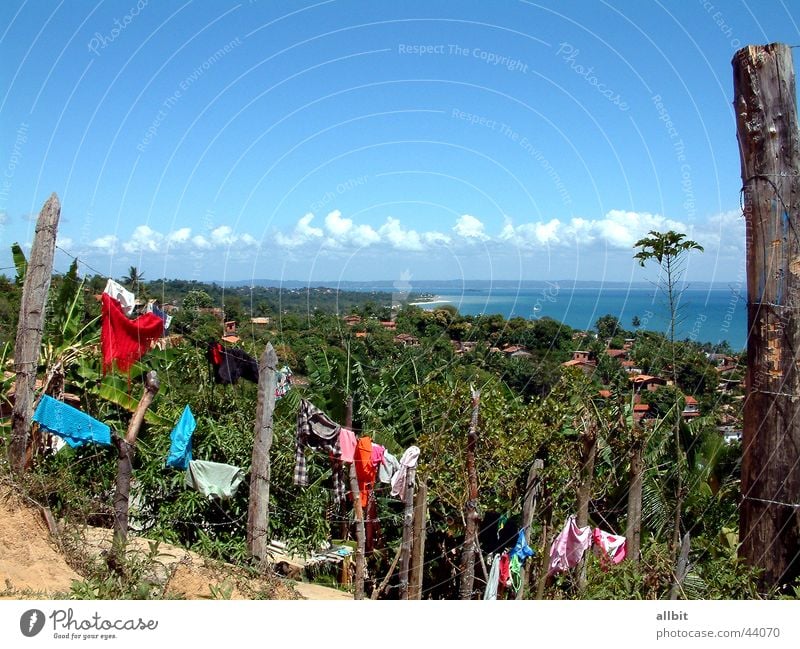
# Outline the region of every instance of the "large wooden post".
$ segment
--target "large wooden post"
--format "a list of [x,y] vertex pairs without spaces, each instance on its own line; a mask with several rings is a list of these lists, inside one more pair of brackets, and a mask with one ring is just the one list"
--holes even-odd
[[479,434],[478,423],[480,392],[472,388],[472,415],[468,435],[466,460],[468,477],[469,497],[465,507],[465,538],[462,556],[460,592],[460,599],[471,599],[474,583],[474,575],[475,555],[477,543],[477,534],[479,522],[478,505],[478,489],[477,474],[475,462],[475,451]]
[[416,467],[411,467],[407,469],[407,475],[404,493],[404,500],[405,504],[402,536],[399,580],[400,600],[409,600],[409,572],[414,533],[413,529],[414,517],[414,483],[416,471]]
[[114,442],[118,451],[118,468],[114,501],[114,528],[112,546],[112,550],[109,556],[109,564],[118,570],[122,567],[125,547],[127,542],[130,484],[132,476],[132,463],[138,434],[144,419],[146,411],[151,404],[160,387],[160,383],[156,372],[152,370],[145,375],[145,389],[135,411],[130,420],[125,437],[114,436]]
[[644,434],[640,424],[634,422],[632,432],[630,458],[630,481],[627,505],[626,532],[627,555],[634,564],[638,564],[640,559],[641,526],[642,522],[642,504],[644,468],[643,453],[645,442]]
[[9,458],[12,469],[19,472],[25,470],[26,452],[33,413],[34,392],[49,288],[51,283],[54,252],[61,209],[58,197],[54,192],[43,206],[37,221],[33,243],[23,284],[18,326],[14,352],[14,367],[16,375],[15,392],[15,401],[12,413],[12,433],[9,449]]
[[781,43],[762,46],[747,46],[733,56],[734,104],[740,153],[747,240],[748,317],[748,364],[744,418],[740,522],[740,554],[752,565],[763,569],[762,586],[767,587],[789,583],[800,574],[800,526],[797,519],[800,496],[800,378],[798,366],[800,347],[800,229],[800,159],[795,82],[791,48]]
[[[364,598],[365,565],[365,538],[364,513],[360,498],[360,493],[354,461],[350,466],[349,471],[350,488],[353,501],[354,517],[357,545],[355,557],[354,599],[359,600]],[[352,396],[347,396],[346,407],[345,427],[352,430],[352,415],[353,409]]]
[[415,498],[414,509],[413,542],[409,591],[409,599],[418,600],[422,599],[422,590],[424,570],[424,552],[426,540],[427,505],[427,486],[426,479],[422,478]]
[[[522,528],[524,532],[526,542],[530,547],[531,543],[530,528],[532,524],[537,493],[538,472],[543,469],[543,460],[537,458],[533,463],[529,472],[526,483],[525,495],[523,505]],[[516,594],[516,600],[524,599],[524,595],[529,582],[531,569],[533,561],[529,559],[523,569],[520,589]]]
[[254,440],[252,454],[247,531],[248,551],[261,565],[268,557],[269,522],[270,464],[270,451],[273,440],[273,414],[275,406],[277,355],[271,343],[268,343],[259,360],[259,377]]

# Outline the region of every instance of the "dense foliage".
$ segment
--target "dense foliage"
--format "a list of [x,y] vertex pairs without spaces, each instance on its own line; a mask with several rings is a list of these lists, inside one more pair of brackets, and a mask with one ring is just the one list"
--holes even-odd
[[[228,289],[185,281],[144,282],[138,269],[130,269],[140,293],[182,307],[173,315],[183,341],[165,350],[154,349],[126,376],[101,376],[98,348],[99,306],[93,296],[102,289],[102,277],[79,278],[74,270],[53,282],[49,323],[40,368],[42,377],[61,361],[64,389],[80,396],[82,410],[123,432],[140,393],[143,373],[154,368],[162,384],[140,436],[135,455],[132,524],[137,532],[237,564],[246,564],[247,482],[230,501],[209,500],[184,486],[184,473],[164,467],[172,427],[187,403],[198,421],[192,449],[195,458],[232,464],[250,471],[257,386],[243,381],[235,386],[213,385],[205,355],[205,339],[222,335],[222,319],[201,309],[222,306],[238,320],[238,345],[257,358],[269,341],[298,380],[275,407],[270,510],[270,533],[306,553],[348,531],[348,514],[331,507],[329,465],[323,456],[309,456],[310,486],[302,489],[292,485],[295,418],[300,397],[307,398],[342,423],[346,396],[354,397],[354,427],[398,456],[412,443],[422,448],[418,476],[428,484],[429,512],[424,598],[456,597],[467,488],[465,457],[471,386],[480,389],[480,433],[477,455],[480,509],[490,537],[499,514],[518,526],[529,469],[536,459],[543,461],[531,535],[534,550],[531,591],[535,595],[552,539],[577,506],[585,435],[597,435],[597,456],[590,482],[589,523],[620,534],[625,531],[634,394],[629,372],[606,349],[627,346],[628,357],[646,374],[675,374],[676,382],[642,396],[652,411],[640,425],[646,439],[641,563],[625,562],[609,570],[588,554],[585,579],[569,573],[555,578],[543,593],[550,598],[667,598],[674,570],[669,551],[676,470],[684,486],[682,532],[691,532],[690,570],[680,596],[710,598],[757,597],[752,574],[736,557],[739,444],[724,444],[717,426],[739,422],[741,391],[720,392],[718,372],[699,343],[675,341],[674,349],[660,332],[626,331],[613,315],[600,318],[595,332],[577,332],[554,320],[505,319],[498,315],[462,316],[452,308],[425,309],[406,305],[392,313],[387,296],[329,290]],[[90,447],[38,459],[26,482],[30,493],[60,516],[93,524],[110,526],[116,462],[114,450]],[[369,559],[370,585],[384,574],[401,537],[402,505],[383,488],[377,492],[381,540]],[[3,341],[12,341],[18,285],[2,278],[0,284]],[[563,366],[576,349],[588,350],[598,360],[593,373]],[[674,404],[686,395],[697,398],[702,417],[683,421]],[[671,430],[680,430],[682,461],[675,464]],[[269,324],[250,324],[251,316],[271,316]],[[344,313],[359,313],[361,321],[345,324]],[[380,323],[393,315],[396,330]],[[395,337],[407,333],[406,345]]]

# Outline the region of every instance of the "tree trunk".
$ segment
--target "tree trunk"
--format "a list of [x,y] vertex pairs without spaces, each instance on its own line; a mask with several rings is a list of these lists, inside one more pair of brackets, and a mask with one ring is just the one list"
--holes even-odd
[[545,483],[542,496],[542,501],[544,505],[542,525],[541,546],[542,548],[541,565],[537,588],[536,599],[543,600],[549,577],[549,552],[550,548],[547,543],[548,535],[552,525],[552,500],[550,490]]
[[247,543],[250,554],[263,566],[268,557],[270,472],[270,452],[273,440],[273,415],[275,403],[277,356],[271,343],[268,343],[259,361],[259,376],[255,428],[252,455],[247,530]]
[[[353,502],[355,527],[356,531],[357,547],[355,555],[355,572],[354,599],[359,600],[364,598],[365,564],[365,533],[363,508],[361,503],[359,486],[355,467],[355,463],[351,463],[349,471],[350,488]],[[346,410],[345,427],[352,430],[352,397],[348,396],[346,402]]]
[[[581,528],[588,525],[588,516],[597,447],[597,432],[595,423],[591,422],[582,436],[583,442],[581,465],[581,481],[578,496],[576,524]],[[578,582],[578,590],[583,591],[586,585],[586,565],[585,556],[580,563]]]
[[472,389],[472,416],[468,435],[466,460],[468,477],[469,497],[465,507],[465,539],[462,557],[462,571],[460,589],[460,599],[471,600],[474,584],[474,576],[475,554],[479,521],[478,506],[478,486],[475,462],[475,450],[479,434],[478,426],[479,404],[480,394],[478,390]]
[[681,544],[680,555],[677,561],[675,577],[670,594],[670,600],[677,600],[681,592],[683,583],[688,572],[689,563],[688,562],[690,546],[690,532],[687,531],[683,537]]
[[797,354],[800,349],[800,243],[797,217],[800,206],[800,163],[795,81],[791,48],[781,43],[762,46],[747,46],[733,56],[734,99],[740,155],[747,240],[748,321],[748,363],[743,438],[743,454],[741,474],[742,504],[740,510],[740,554],[752,565],[762,569],[761,584],[764,588],[791,583],[800,573],[800,526],[797,522],[797,505],[800,501],[800,377]]
[[52,274],[54,252],[61,209],[58,197],[54,192],[44,205],[37,220],[33,244],[28,261],[23,284],[16,341],[14,351],[14,367],[16,375],[14,407],[12,413],[12,433],[9,449],[9,460],[13,471],[22,472],[26,467],[26,452],[33,413],[34,394],[42,336],[45,322],[46,307]]
[[426,539],[427,505],[427,484],[424,478],[420,483],[415,500],[414,509],[414,534],[412,554],[409,593],[409,599],[416,600],[422,599],[422,590],[424,570],[424,554]]
[[[524,532],[526,543],[531,546],[530,528],[532,524],[537,493],[537,483],[539,471],[543,469],[543,461],[540,459],[535,459],[527,476],[525,495],[523,503],[522,528]],[[516,600],[524,599],[524,594],[528,586],[533,559],[527,561],[522,570],[520,590],[516,593]]]
[[414,515],[414,483],[416,468],[412,467],[407,470],[407,479],[405,485],[405,491],[404,498],[405,504],[401,547],[400,574],[400,600],[409,600],[409,572],[414,533],[413,529]]
[[631,443],[630,476],[630,482],[628,496],[626,533],[627,555],[633,563],[638,564],[640,557],[640,547],[642,516],[642,493],[644,468],[643,459],[644,439],[638,424],[634,424],[633,438]]
[[130,486],[132,475],[132,463],[137,439],[146,411],[151,404],[160,387],[160,383],[156,372],[151,370],[146,374],[144,392],[130,421],[125,438],[114,435],[114,441],[118,451],[118,469],[114,502],[114,529],[112,545],[112,550],[109,556],[109,565],[118,570],[122,567],[127,539]]

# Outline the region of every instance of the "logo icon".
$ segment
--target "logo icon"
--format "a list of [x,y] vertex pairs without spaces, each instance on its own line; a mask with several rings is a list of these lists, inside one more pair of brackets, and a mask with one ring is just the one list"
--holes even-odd
[[24,612],[20,619],[20,629],[23,635],[27,637],[32,637],[37,635],[43,629],[45,622],[45,616],[43,612],[37,609],[31,609]]

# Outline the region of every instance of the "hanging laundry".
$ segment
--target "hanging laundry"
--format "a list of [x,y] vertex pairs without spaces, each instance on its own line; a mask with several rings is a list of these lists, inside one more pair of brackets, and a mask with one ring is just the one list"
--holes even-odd
[[400,470],[400,464],[396,457],[387,450],[385,449],[382,462],[378,468],[378,479],[381,483],[390,484],[393,475]]
[[163,335],[166,335],[169,328],[170,328],[172,317],[162,310],[156,305],[154,300],[150,300],[145,309],[145,313],[152,313],[157,316],[162,320],[164,329]]
[[276,399],[279,399],[285,395],[291,388],[291,378],[293,374],[288,366],[284,365],[281,369],[276,372],[276,384],[275,395]]
[[76,448],[88,443],[111,445],[110,430],[109,426],[70,406],[47,395],[43,395],[40,400],[32,419],[42,428],[62,438],[71,448]]
[[576,523],[576,517],[573,515],[568,517],[564,527],[551,545],[550,554],[549,574],[566,571],[579,563],[591,542],[591,526],[579,528]]
[[135,295],[113,280],[109,278],[103,292],[118,302],[125,315],[130,316],[135,308]]
[[221,499],[227,499],[233,497],[238,487],[245,477],[244,471],[238,467],[226,464],[196,460],[192,460],[189,464],[185,476],[185,484],[197,490],[208,498],[217,497]]
[[500,576],[500,558],[495,556],[492,562],[483,598],[485,600],[495,600],[497,599]]
[[508,552],[504,552],[499,559],[499,588],[501,595],[505,588],[512,586],[512,583],[510,569],[510,558]]
[[213,368],[214,379],[216,383],[225,385],[237,383],[240,377],[258,384],[259,376],[258,364],[255,359],[239,348],[225,348],[219,342],[212,340],[208,344],[207,357]]
[[376,468],[372,463],[372,442],[370,437],[366,436],[358,439],[354,456],[354,461],[358,483],[361,503],[363,508],[366,509],[369,499],[369,495],[373,488],[376,476]]
[[524,529],[520,529],[518,534],[517,541],[510,554],[511,557],[517,557],[520,563],[524,564],[527,558],[534,556],[535,552],[529,546],[526,541]]
[[153,342],[160,338],[163,331],[163,322],[159,317],[151,313],[144,314],[133,320],[128,319],[117,301],[104,292],[102,296],[102,325],[101,330],[102,370],[105,375],[115,361],[120,372],[128,372],[131,366],[151,348]]
[[196,421],[187,403],[180,418],[170,435],[171,443],[166,465],[179,469],[186,469],[192,459],[192,435],[196,427]]
[[515,592],[519,592],[522,584],[522,580],[521,571],[522,563],[517,555],[510,556],[510,562],[509,567],[511,587]]
[[385,448],[381,445],[377,444],[373,442],[371,456],[371,460],[373,467],[377,468],[381,465],[383,461],[383,457],[385,453]]
[[339,502],[345,501],[345,491],[341,448],[339,444],[339,431],[341,427],[330,419],[327,415],[307,400],[301,399],[297,419],[295,468],[294,473],[294,484],[304,486],[308,484],[308,476],[305,455],[305,448],[328,451],[330,456],[333,484],[334,501]]
[[339,443],[341,451],[341,460],[346,463],[351,463],[354,461],[354,457],[357,441],[354,432],[348,428],[341,427],[339,431]]
[[400,459],[400,468],[392,478],[391,485],[392,485],[391,494],[399,497],[402,502],[405,502],[405,491],[408,469],[416,467],[420,452],[419,448],[415,446],[410,446],[404,453]]
[[616,565],[625,559],[626,555],[626,538],[623,536],[613,535],[598,528],[594,528],[592,535],[593,546],[595,552],[601,559],[601,564],[605,569],[609,560]]

